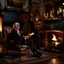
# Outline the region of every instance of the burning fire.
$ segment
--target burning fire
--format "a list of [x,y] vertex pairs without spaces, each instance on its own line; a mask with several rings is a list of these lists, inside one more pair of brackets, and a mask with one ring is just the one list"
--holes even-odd
[[56,36],[53,34],[52,42],[53,41],[56,47],[58,44]]
[[53,41],[57,41],[56,37],[53,33],[53,38],[52,39]]

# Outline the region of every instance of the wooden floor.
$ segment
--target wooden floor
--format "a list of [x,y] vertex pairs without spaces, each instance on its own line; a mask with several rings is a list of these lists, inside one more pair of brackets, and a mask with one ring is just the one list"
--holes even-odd
[[[19,61],[13,62],[12,61],[15,61],[12,59],[11,61],[11,63],[7,62],[10,60],[8,58],[8,60],[5,58],[4,58],[2,53],[0,53],[0,64],[59,64],[64,64],[64,54],[63,53],[59,53],[52,51],[41,50],[42,54],[43,53],[45,54],[41,57],[42,58],[38,58],[30,60],[30,58],[27,60],[23,61]],[[50,55],[45,57],[44,55],[48,55]],[[20,59],[22,60],[24,58]],[[40,50],[39,49],[39,51],[40,51]],[[26,56],[25,55],[25,57],[26,57]],[[44,57],[43,58],[43,56],[44,56]],[[33,58],[34,58],[34,57],[33,56]]]
[[[44,60],[45,61],[37,62],[32,64],[64,64],[64,55],[59,56],[50,59],[52,59]],[[14,63],[8,63],[4,60],[2,58],[0,59],[0,64],[25,64],[25,63],[22,63],[22,62],[14,62]],[[28,63],[26,63],[26,64],[28,64]],[[44,59],[44,58],[43,59]],[[35,60],[34,60],[35,61]],[[28,62],[28,61],[27,62]]]
[[64,64],[64,55],[59,56],[48,60],[47,60],[36,63],[32,63],[35,64]]
[[[49,52],[48,51],[42,51],[44,53],[44,56],[45,54],[50,55],[45,57],[45,56],[40,58],[37,58],[35,59],[34,60],[32,59],[31,61],[29,57],[29,60],[26,61],[16,61],[16,62],[13,62],[14,60],[12,58],[11,63],[8,62],[6,62],[9,61],[9,59],[6,61],[6,59],[3,58],[0,58],[0,64],[64,64],[64,55],[60,53],[52,52],[49,51]],[[2,56],[2,55],[0,57]],[[34,58],[34,57],[33,57]],[[21,59],[22,60],[22,59]]]

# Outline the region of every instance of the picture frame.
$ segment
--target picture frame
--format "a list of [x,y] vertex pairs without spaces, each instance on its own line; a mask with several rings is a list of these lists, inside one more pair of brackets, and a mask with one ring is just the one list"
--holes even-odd
[[[19,9],[23,9],[23,1],[21,0],[8,0],[4,1],[6,2],[6,7],[9,8]],[[20,2],[19,3],[19,1],[20,1]]]

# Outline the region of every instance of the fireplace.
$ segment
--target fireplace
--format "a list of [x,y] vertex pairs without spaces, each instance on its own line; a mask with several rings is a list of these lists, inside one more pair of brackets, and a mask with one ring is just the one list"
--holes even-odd
[[59,30],[47,30],[49,31],[45,31],[45,37],[44,42],[44,46],[50,49],[55,49],[53,48],[60,44],[63,44],[63,32]]
[[54,49],[56,46],[60,45],[64,46],[64,42],[63,44],[64,39],[62,38],[64,38],[63,34],[64,36],[64,27],[63,23],[64,25],[64,20],[62,19],[57,19],[55,20],[43,20],[44,26],[43,25],[41,32],[42,30],[41,34],[42,32],[41,37],[42,35],[41,39],[42,47],[50,49]]

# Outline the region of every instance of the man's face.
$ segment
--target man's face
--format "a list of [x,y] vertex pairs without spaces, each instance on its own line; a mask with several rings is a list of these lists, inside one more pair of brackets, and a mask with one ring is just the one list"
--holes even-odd
[[20,28],[20,26],[17,26],[18,31]]
[[20,28],[20,23],[16,22],[14,25],[14,28],[17,30],[21,29]]

